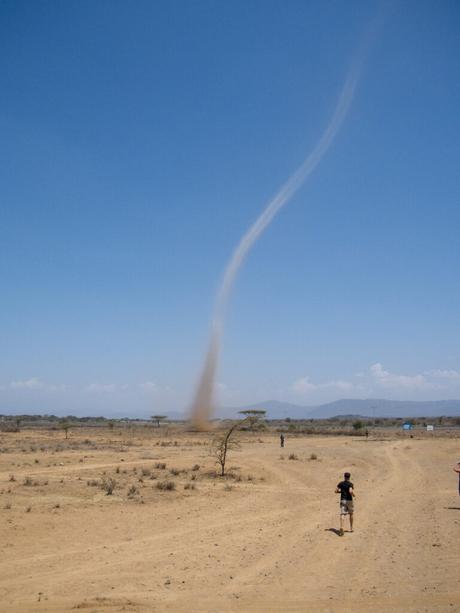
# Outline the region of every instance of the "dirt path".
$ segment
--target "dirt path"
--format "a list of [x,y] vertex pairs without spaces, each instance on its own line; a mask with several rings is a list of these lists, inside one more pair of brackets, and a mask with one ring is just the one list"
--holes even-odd
[[[77,505],[77,492],[65,508],[46,512],[17,513],[9,518],[2,510],[0,538],[0,600],[8,611],[68,611],[78,608],[94,611],[370,611],[433,612],[460,611],[460,585],[457,571],[460,505],[455,494],[455,475],[449,473],[451,460],[459,450],[455,441],[368,441],[330,438],[287,440],[288,448],[280,450],[274,438],[261,444],[247,444],[230,461],[241,467],[242,482],[223,482],[200,477],[196,491],[181,490],[159,494],[150,503],[140,504],[98,494]],[[332,492],[344,469],[349,469],[356,484],[356,531],[338,538],[338,499]],[[92,457],[90,465],[57,466],[55,473],[76,476],[85,470],[116,465],[116,454],[113,459],[103,456],[99,464]],[[181,455],[175,450],[175,460],[191,465],[199,452],[192,449]],[[131,466],[137,462],[134,449],[125,463]],[[290,453],[297,454],[298,460],[287,460]],[[308,459],[313,451],[319,459]]]

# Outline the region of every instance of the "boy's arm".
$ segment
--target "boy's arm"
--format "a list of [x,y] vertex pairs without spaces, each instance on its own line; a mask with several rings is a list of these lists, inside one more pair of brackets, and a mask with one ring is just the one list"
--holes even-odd
[[457,465],[453,467],[453,470],[456,472],[460,474],[460,463],[457,463]]
[[354,490],[355,489],[350,487],[349,491],[351,495],[353,498],[356,497]]

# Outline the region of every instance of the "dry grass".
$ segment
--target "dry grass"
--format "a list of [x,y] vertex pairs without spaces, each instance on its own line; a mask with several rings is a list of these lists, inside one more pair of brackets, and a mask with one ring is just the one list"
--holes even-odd
[[173,491],[176,489],[176,485],[174,481],[168,480],[164,480],[166,481],[160,481],[156,484],[156,488],[161,491]]

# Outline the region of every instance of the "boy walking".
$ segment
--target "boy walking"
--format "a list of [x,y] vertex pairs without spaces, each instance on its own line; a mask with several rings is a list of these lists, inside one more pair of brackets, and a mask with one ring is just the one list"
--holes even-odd
[[459,496],[460,494],[460,460],[453,468],[453,470],[459,474],[459,484],[458,482],[459,490]]
[[343,527],[344,518],[348,513],[350,524],[350,532],[353,532],[353,518],[354,508],[353,499],[355,496],[353,483],[350,480],[350,472],[344,472],[344,481],[339,482],[334,493],[340,493],[340,536],[343,536],[344,532]]

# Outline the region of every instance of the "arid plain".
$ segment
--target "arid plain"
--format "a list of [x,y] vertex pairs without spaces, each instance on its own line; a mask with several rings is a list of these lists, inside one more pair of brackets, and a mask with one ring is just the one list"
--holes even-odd
[[[209,453],[210,434],[195,434],[171,427],[115,429],[71,429],[67,441],[63,431],[28,430],[18,433],[0,433],[0,610],[9,612],[120,611],[370,611],[431,612],[460,611],[459,545],[460,527],[460,500],[453,465],[460,455],[459,438],[386,436],[354,437],[287,436],[285,449],[280,449],[277,434],[240,433],[241,449],[230,452],[227,464],[229,475],[223,479],[212,474],[218,468]],[[334,488],[347,468],[351,472],[356,491],[355,532],[338,537],[338,500]]]

